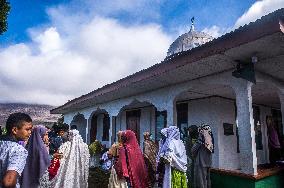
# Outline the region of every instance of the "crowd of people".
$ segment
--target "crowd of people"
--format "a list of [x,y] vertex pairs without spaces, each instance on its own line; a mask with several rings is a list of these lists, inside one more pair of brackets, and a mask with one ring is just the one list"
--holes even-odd
[[183,141],[181,139],[181,134],[179,128],[176,126],[170,126],[161,130],[161,139],[158,145],[151,138],[151,134],[145,131],[144,135],[143,152],[140,148],[134,132],[130,130],[120,131],[117,134],[118,141],[106,152],[108,158],[112,159],[112,165],[110,171],[109,188],[146,188],[151,187],[174,188],[189,188],[193,187],[200,188],[210,188],[210,182],[209,169],[211,166],[211,159],[214,146],[214,142],[210,126],[208,125],[203,125],[199,127],[195,126],[185,130],[188,135],[187,140]]
[[14,113],[9,116],[6,122],[6,134],[0,137],[0,188],[83,188],[88,188],[89,164],[89,160],[90,156],[88,146],[83,140],[75,126],[70,128],[72,129],[67,131],[64,127],[52,130],[42,125],[33,126],[31,117],[24,113]]
[[[183,188],[208,188],[211,186],[210,179],[210,169],[212,162],[212,154],[214,151],[214,141],[210,126],[204,124],[200,126],[191,126],[182,131],[176,126],[170,126],[162,129],[160,133],[161,137],[159,144],[152,140],[150,132],[144,132],[144,136],[143,149],[141,149],[134,132],[130,130],[120,131],[117,134],[117,142],[112,145],[109,149],[105,149],[101,159],[103,169],[110,172],[109,183],[109,188]],[[84,142],[75,125],[71,126],[70,131],[68,125],[51,129],[45,126],[41,125],[34,126],[31,117],[24,113],[14,113],[9,116],[6,122],[6,130],[4,135],[0,136],[0,188],[88,188],[88,183],[90,160],[90,152],[87,144]],[[272,164],[276,164],[281,159],[281,144],[271,116],[267,116],[266,121],[268,132],[269,157]]]
[[[158,145],[153,141],[149,132],[144,132],[144,137],[143,150],[141,150],[134,132],[130,130],[120,131],[116,134],[118,139],[102,156],[102,169],[110,171],[109,184],[109,188],[143,188],[158,187],[169,188],[202,187],[210,187],[209,168],[211,165],[211,154],[214,148],[212,135],[210,126],[206,125],[202,125],[197,133],[197,128],[185,130],[189,137],[196,137],[195,142],[193,138],[182,142],[179,128],[175,126],[170,126],[161,130],[161,139]],[[51,130],[47,127],[40,125],[34,126],[31,117],[24,113],[14,113],[9,116],[6,122],[6,134],[0,137],[0,188],[8,188],[12,187],[21,188],[88,188],[89,164],[90,156],[88,146],[83,140],[74,124],[69,131],[68,126],[58,127]],[[191,147],[191,152],[187,153],[188,146]]]
[[[209,125],[203,124],[200,126],[191,126],[182,131],[176,126],[170,126],[162,129],[160,133],[161,137],[159,144],[152,140],[150,132],[144,132],[143,150],[139,147],[138,141],[134,132],[130,130],[118,131],[117,136],[117,142],[112,145],[109,149],[105,148],[101,160],[103,169],[110,172],[108,188],[208,188],[211,186],[210,179],[210,169],[212,161],[212,154],[214,151],[214,141],[211,129]],[[88,146],[83,140],[78,131],[76,125],[72,125],[70,129],[68,125],[64,126],[54,126],[52,130],[45,126],[41,125],[34,126],[31,117],[24,113],[14,113],[9,116],[6,122],[6,134],[0,137],[0,188],[88,188],[88,182],[90,162],[90,152]],[[271,163],[276,163],[279,159],[281,155],[281,144],[271,116],[267,116],[266,120],[268,131],[268,141]]]

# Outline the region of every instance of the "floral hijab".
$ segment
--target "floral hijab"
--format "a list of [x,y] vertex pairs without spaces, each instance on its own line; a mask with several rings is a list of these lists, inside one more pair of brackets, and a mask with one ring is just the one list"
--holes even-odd
[[213,152],[214,151],[213,136],[210,125],[204,124],[202,125],[198,128],[199,135],[200,135],[198,139],[198,141],[199,143],[204,145],[210,152]]

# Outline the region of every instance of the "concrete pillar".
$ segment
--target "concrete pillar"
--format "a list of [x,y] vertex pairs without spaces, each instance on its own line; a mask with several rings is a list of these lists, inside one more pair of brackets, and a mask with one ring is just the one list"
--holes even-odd
[[71,114],[63,114],[64,118],[64,123],[68,124],[69,126],[70,129],[70,125],[73,119],[73,116],[75,115]]
[[253,118],[252,99],[251,93],[252,83],[239,79],[236,87],[234,87],[236,95],[237,115],[237,121],[239,133],[240,163],[241,171],[245,173],[250,174],[257,175],[257,165],[256,148],[255,139],[254,122]]
[[167,112],[167,127],[170,126],[174,125],[174,110],[173,105],[168,105],[166,110]]
[[113,129],[113,125],[112,127],[113,123],[113,116],[110,115],[110,119],[109,117],[110,121],[109,132],[109,147],[111,147],[112,143]]
[[89,122],[87,118],[86,120],[86,136],[85,134],[86,138],[87,139],[85,139],[87,144],[89,144]]
[[177,112],[176,105],[176,101],[174,101],[173,106],[173,124],[177,126]]
[[112,121],[112,142],[113,144],[116,140],[117,125],[116,118],[117,120],[116,116],[113,116]]

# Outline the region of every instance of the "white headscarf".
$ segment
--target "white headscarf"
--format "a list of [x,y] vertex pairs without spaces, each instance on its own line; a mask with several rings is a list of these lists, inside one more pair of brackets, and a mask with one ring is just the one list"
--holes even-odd
[[69,130],[69,141],[60,146],[59,153],[63,153],[63,157],[60,161],[60,167],[56,176],[52,181],[52,187],[55,188],[88,188],[89,164],[89,160],[90,156],[87,144],[83,142],[83,140],[80,135],[78,130]]
[[180,140],[180,134],[179,129],[175,126],[170,126],[170,127],[162,129],[161,132],[161,134],[165,137],[161,139],[159,145],[159,151],[157,157],[157,161],[158,163],[161,157],[165,157],[167,155],[171,152],[170,147],[169,147],[171,142],[174,140]]
[[164,135],[164,139],[163,137],[160,142],[160,146],[157,158],[157,162],[159,162],[161,157],[165,159],[169,162],[169,164],[165,164],[165,177],[167,178],[163,178],[163,187],[171,188],[171,167],[175,168],[180,171],[185,172],[186,172],[187,168],[187,159],[186,152],[184,144],[180,139],[180,134],[179,129],[175,126],[170,126],[170,127],[162,129],[160,134]]

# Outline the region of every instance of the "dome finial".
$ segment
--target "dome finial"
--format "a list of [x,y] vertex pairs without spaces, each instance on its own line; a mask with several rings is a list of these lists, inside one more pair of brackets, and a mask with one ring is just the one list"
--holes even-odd
[[194,17],[192,17],[191,20],[192,26],[191,24],[190,31],[189,31],[179,36],[170,46],[167,53],[167,57],[177,54],[184,51],[190,50],[196,47],[200,46],[205,43],[212,40],[214,38],[209,35],[203,32],[201,32],[195,31],[194,24]]
[[194,17],[191,18],[191,24],[192,22],[191,26],[190,31],[194,31]]

